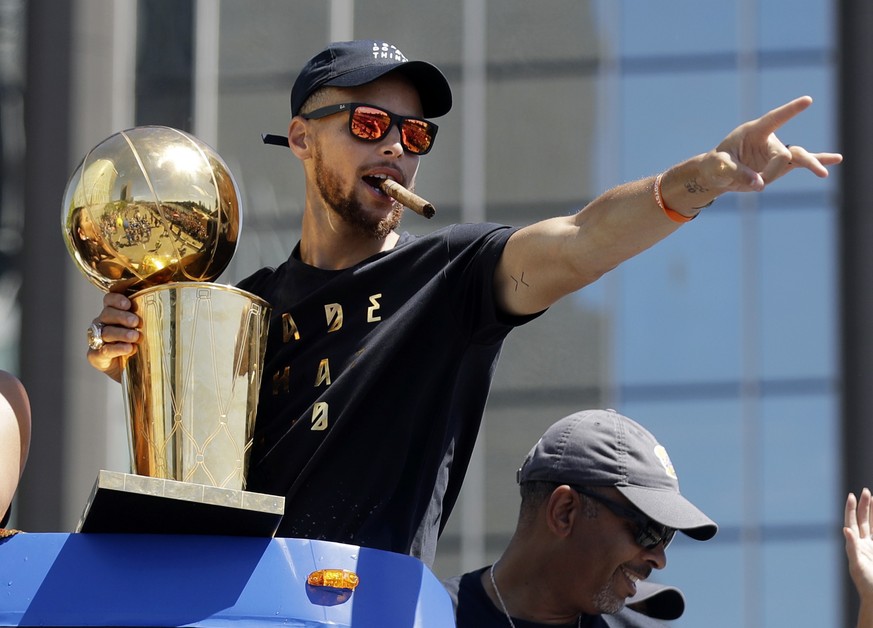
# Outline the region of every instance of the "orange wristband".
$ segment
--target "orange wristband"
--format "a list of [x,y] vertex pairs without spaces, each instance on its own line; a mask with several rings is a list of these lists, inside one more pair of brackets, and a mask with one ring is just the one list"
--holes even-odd
[[696,218],[699,213],[692,216],[688,216],[680,213],[666,206],[661,195],[661,181],[663,176],[663,172],[656,177],[653,188],[655,201],[660,208],[671,221],[678,223],[686,223]]

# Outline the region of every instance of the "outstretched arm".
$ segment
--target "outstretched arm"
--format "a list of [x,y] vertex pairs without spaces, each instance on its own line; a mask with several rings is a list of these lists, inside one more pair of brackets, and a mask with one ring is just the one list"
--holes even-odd
[[793,169],[806,169],[823,178],[828,175],[827,166],[839,163],[843,157],[835,153],[811,153],[799,146],[786,146],[776,137],[776,130],[812,104],[811,97],[801,97],[770,111],[759,118],[740,125],[713,149],[672,167],[657,177],[651,177],[616,187],[600,196],[574,216],[548,219],[520,230],[510,238],[495,274],[496,297],[501,307],[509,313],[523,315],[541,311],[562,297],[593,282],[610,270],[671,234],[716,198],[727,192],[758,192]]
[[861,603],[857,624],[858,628],[873,628],[873,537],[871,537],[871,525],[873,525],[873,500],[869,489],[864,488],[858,500],[851,492],[846,500],[844,526],[845,548],[848,560],[849,572],[859,594]]

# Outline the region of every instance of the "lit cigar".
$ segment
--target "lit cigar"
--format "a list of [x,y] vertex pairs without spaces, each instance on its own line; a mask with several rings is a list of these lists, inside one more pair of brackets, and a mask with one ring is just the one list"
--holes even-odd
[[433,217],[435,213],[435,209],[433,205],[421,197],[410,191],[395,181],[388,179],[384,179],[380,185],[380,189],[385,193],[403,205],[409,208],[428,219]]

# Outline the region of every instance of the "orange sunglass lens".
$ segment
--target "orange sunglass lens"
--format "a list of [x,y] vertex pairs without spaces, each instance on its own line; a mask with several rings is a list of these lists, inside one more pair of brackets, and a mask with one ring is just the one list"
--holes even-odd
[[430,146],[432,139],[430,134],[428,125],[422,121],[412,120],[406,120],[402,127],[403,141],[404,145],[414,152],[422,152],[427,150]]
[[[393,120],[388,113],[371,107],[359,106],[354,111],[350,119],[351,132],[358,138],[369,141],[380,140],[389,130]],[[416,155],[428,151],[433,141],[433,135],[430,124],[424,120],[406,119],[401,124],[402,142],[405,148]]]
[[382,137],[389,129],[391,122],[390,117],[384,112],[374,109],[363,107],[358,107],[354,112],[351,118],[351,130],[354,135],[362,139],[369,140],[376,140]]

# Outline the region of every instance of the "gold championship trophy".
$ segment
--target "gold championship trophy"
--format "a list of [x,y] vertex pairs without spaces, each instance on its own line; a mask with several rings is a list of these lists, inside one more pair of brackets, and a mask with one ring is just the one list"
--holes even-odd
[[[123,368],[122,385],[125,398],[132,473],[100,471],[77,531],[86,532],[209,533],[231,535],[273,535],[284,511],[284,498],[246,491],[246,477],[265,350],[270,307],[265,301],[247,292],[210,282],[223,272],[235,252],[241,224],[241,199],[228,167],[213,149],[191,135],[167,126],[140,126],[114,134],[90,150],[71,177],[62,203],[63,232],[68,250],[85,277],[102,290],[125,293],[142,321],[140,343]],[[92,325],[88,335],[93,347],[101,345],[101,328]]]

